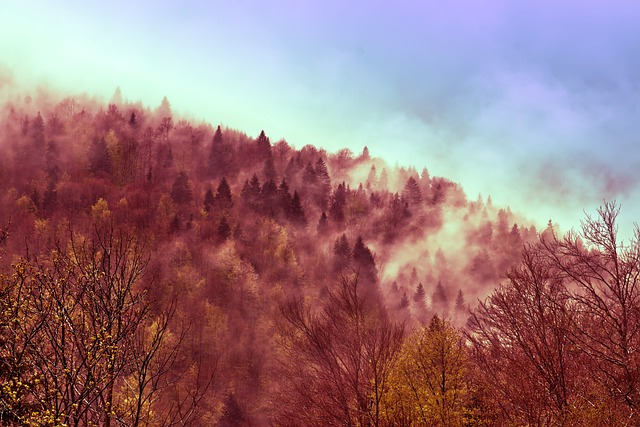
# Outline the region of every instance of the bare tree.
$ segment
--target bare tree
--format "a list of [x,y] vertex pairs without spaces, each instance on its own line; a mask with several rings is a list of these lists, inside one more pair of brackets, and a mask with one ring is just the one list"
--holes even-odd
[[388,320],[380,303],[374,296],[364,297],[356,275],[343,277],[337,289],[330,292],[324,306],[317,312],[300,300],[290,302],[282,307],[284,321],[281,327],[283,354],[281,393],[278,397],[276,423],[280,425],[339,426],[382,426],[381,402],[387,387],[387,380],[391,362],[401,343],[403,328],[393,324]]
[[616,221],[620,208],[614,203],[606,203],[599,209],[597,218],[589,216],[583,221],[580,234],[573,231],[560,238],[550,227],[541,235],[538,243],[525,248],[521,265],[508,273],[508,281],[492,294],[473,314],[468,337],[473,345],[473,355],[481,370],[496,406],[508,422],[524,422],[530,425],[563,425],[579,423],[583,425],[637,425],[640,420],[638,413],[640,402],[640,359],[636,350],[640,344],[640,298],[638,284],[640,257],[639,232],[627,245],[618,241]]
[[581,233],[571,232],[562,237],[553,234],[541,240],[537,248],[545,258],[554,274],[566,282],[575,306],[576,315],[572,317],[572,340],[576,347],[587,357],[595,381],[628,407],[629,417],[637,424],[640,420],[640,356],[637,351],[640,345],[640,231],[636,225],[634,237],[627,243],[620,242],[617,235],[617,218],[621,207],[614,202],[606,202],[598,211],[597,218],[587,215],[581,226]]

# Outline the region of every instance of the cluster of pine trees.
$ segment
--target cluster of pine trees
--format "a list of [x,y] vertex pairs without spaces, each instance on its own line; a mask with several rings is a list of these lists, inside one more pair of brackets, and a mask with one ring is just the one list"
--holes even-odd
[[272,143],[263,130],[255,139],[232,129],[175,118],[166,99],[156,111],[131,103],[102,104],[90,99],[69,97],[55,104],[7,102],[1,115],[0,207],[0,422],[7,425],[372,425],[515,425],[625,425],[638,421],[637,328],[637,242],[624,246],[615,239],[616,206],[609,203],[579,236],[559,237],[552,226],[539,235],[534,227],[523,227],[508,209],[495,208],[489,199],[468,200],[457,183],[410,168],[391,168],[365,150],[358,156],[345,149],[333,154],[309,145],[297,150],[283,140]]

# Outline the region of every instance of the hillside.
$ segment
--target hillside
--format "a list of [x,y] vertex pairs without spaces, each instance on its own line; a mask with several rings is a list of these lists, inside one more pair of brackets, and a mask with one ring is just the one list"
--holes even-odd
[[[92,423],[127,425],[343,425],[350,419],[360,425],[410,425],[411,415],[402,404],[402,363],[383,365],[398,354],[408,357],[411,342],[428,343],[441,338],[450,343],[449,354],[467,354],[460,330],[474,312],[468,331],[483,324],[482,311],[472,311],[506,279],[506,274],[522,260],[522,247],[538,240],[538,233],[509,211],[479,196],[470,200],[459,185],[423,170],[390,166],[364,149],[359,155],[344,149],[334,154],[309,145],[298,148],[284,140],[269,141],[268,129],[253,137],[234,129],[175,117],[166,98],[157,109],[120,101],[105,105],[85,97],[70,97],[57,101],[9,102],[2,107],[0,177],[3,288],[2,419],[10,423],[41,425],[88,425]],[[487,385],[467,388],[465,398],[451,404],[449,417],[471,426],[500,419]],[[355,362],[347,357],[335,365],[334,352],[362,357]],[[460,372],[473,372],[466,361]],[[326,407],[338,408],[334,419]]]

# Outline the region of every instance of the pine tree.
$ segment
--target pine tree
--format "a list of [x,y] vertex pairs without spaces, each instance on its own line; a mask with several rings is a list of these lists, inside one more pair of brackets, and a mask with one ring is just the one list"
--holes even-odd
[[314,168],[311,163],[312,162],[308,162],[305,168],[303,175],[303,182],[308,185],[310,186],[315,184],[317,180],[316,172]]
[[433,309],[437,312],[441,312],[446,313],[449,307],[448,304],[448,298],[445,290],[440,280],[438,283],[434,291],[432,298],[432,303]]
[[370,189],[375,189],[377,186],[377,173],[375,165],[372,165],[369,171],[365,184],[367,189],[372,190]]
[[354,245],[353,252],[353,258],[356,263],[361,266],[366,267],[375,267],[375,263],[373,255],[369,248],[365,245],[361,236],[358,236]]
[[171,197],[175,203],[180,204],[189,204],[193,199],[193,194],[189,180],[189,179],[185,171],[180,171],[173,184],[171,192]]
[[319,235],[323,235],[327,232],[328,228],[328,219],[324,211],[323,211],[318,222],[317,229],[318,236]]
[[260,134],[256,140],[257,152],[261,159],[267,159],[272,153],[271,148],[271,144],[269,138],[265,134],[263,129]]
[[288,213],[288,217],[293,224],[302,225],[306,225],[307,223],[306,217],[297,191],[294,191],[294,194],[292,198]]
[[226,240],[231,237],[232,230],[230,226],[226,217],[227,216],[222,216],[217,230],[219,238],[222,240]]
[[259,179],[255,173],[254,173],[250,181],[245,181],[243,188],[241,192],[241,196],[243,200],[251,209],[255,210],[259,209],[261,194],[261,185]]
[[417,181],[413,177],[409,177],[404,187],[402,196],[406,200],[412,205],[415,206],[419,205],[422,201],[422,196],[420,188]]
[[35,148],[44,152],[45,146],[45,126],[43,118],[39,110],[37,114],[31,125],[31,133],[33,144]]
[[286,179],[283,179],[278,189],[278,191],[280,202],[280,207],[282,211],[286,214],[291,204],[291,199],[292,199]]
[[344,182],[338,185],[333,195],[329,213],[330,213],[330,217],[334,222],[341,223],[344,221],[344,207],[346,203],[346,191],[345,187]]
[[424,307],[426,294],[423,284],[420,282],[417,286],[414,294],[413,297],[414,302],[416,303],[418,307]]
[[209,213],[214,203],[214,196],[210,187],[207,191],[205,194],[204,201],[204,210]]
[[261,211],[266,215],[275,216],[278,211],[279,205],[279,196],[278,189],[273,179],[271,179],[264,184],[262,188],[262,202]]
[[409,300],[405,291],[403,294],[400,301],[399,306],[400,309],[404,309],[408,307],[409,305]]
[[339,271],[347,266],[351,258],[352,252],[347,238],[344,232],[334,243],[333,248],[333,252],[334,270]]
[[466,308],[463,293],[461,289],[460,289],[457,295],[455,303],[455,311],[458,313],[462,313],[466,311]]
[[225,177],[223,177],[220,182],[218,186],[216,194],[214,200],[216,205],[221,209],[229,209],[233,207],[233,200],[231,190],[229,185]]
[[227,150],[225,146],[222,131],[220,125],[218,125],[211,142],[211,147],[209,155],[209,172],[210,176],[215,177],[221,176],[228,172],[227,167],[228,159]]

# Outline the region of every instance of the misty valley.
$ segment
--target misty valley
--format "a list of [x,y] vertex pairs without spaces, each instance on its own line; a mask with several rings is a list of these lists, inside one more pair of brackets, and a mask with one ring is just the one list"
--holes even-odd
[[224,126],[194,121],[174,114],[166,97],[157,109],[116,98],[108,103],[86,96],[59,97],[41,95],[11,99],[0,107],[0,425],[17,426],[640,426],[640,233],[627,243],[616,236],[619,204],[605,200],[597,212],[586,213],[580,230],[563,232],[550,221],[546,229],[538,230],[523,217],[481,195],[469,197],[460,185],[422,169],[389,165],[365,147],[358,154],[346,149],[335,152],[269,138],[268,128],[254,136]]

